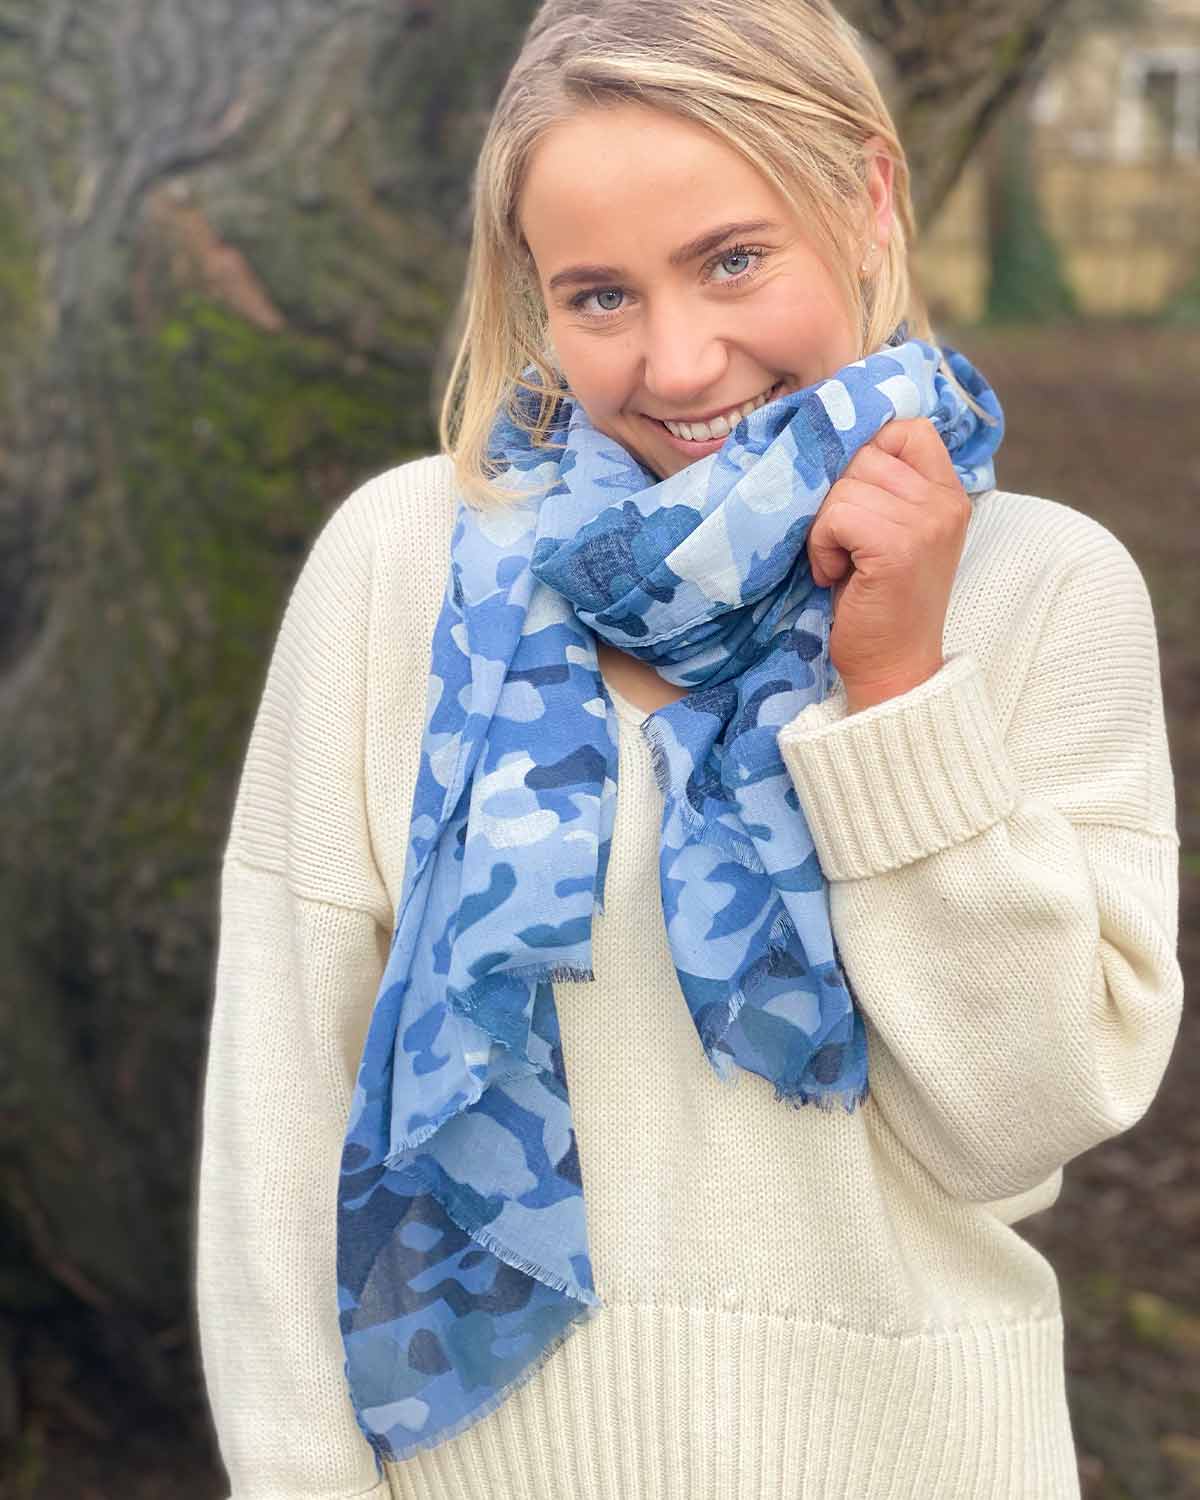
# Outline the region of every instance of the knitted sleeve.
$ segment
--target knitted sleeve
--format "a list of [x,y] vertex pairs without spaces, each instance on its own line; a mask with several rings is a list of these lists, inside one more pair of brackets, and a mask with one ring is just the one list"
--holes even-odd
[[1147,1109],[1163,1076],[1179,1023],[1183,984],[1176,956],[1178,843],[1153,614],[1141,573],[1119,541],[1097,526],[1054,581],[1036,650],[1003,726],[976,655],[951,652],[940,672],[906,694],[856,714],[847,715],[843,689],[805,710],[780,732],[779,741],[830,884],[831,919],[844,967],[868,1024],[870,1111],[950,1193],[979,1202],[1031,1190],[1080,1153],[1133,1125]]
[[384,1497],[371,1450],[357,1428],[345,1389],[336,1302],[334,1190],[354,1074],[390,935],[390,905],[372,855],[364,805],[363,734],[370,585],[370,510],[352,496],[331,519],[309,554],[282,621],[242,773],[221,883],[219,949],[205,1082],[196,1207],[196,1293],[203,1367],[217,1437],[235,1500],[343,1500],[350,1496]]

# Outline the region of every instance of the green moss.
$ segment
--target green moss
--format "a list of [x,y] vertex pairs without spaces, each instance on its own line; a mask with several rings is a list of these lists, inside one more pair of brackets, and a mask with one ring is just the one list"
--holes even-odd
[[186,322],[179,319],[173,319],[164,326],[157,337],[161,354],[176,355],[184,353],[191,345],[191,331]]
[[[160,896],[167,903],[186,902],[208,865],[191,865],[186,852],[220,829],[288,592],[321,521],[360,480],[435,446],[420,385],[375,361],[356,360],[349,369],[340,349],[315,336],[255,329],[225,308],[193,293],[148,338],[129,331],[109,336],[93,352],[92,382],[104,382],[106,412],[122,462],[105,481],[114,501],[93,506],[82,548],[105,595],[105,633],[80,644],[79,693],[87,702],[87,679],[120,683],[120,702],[97,705],[90,735],[99,742],[122,735],[151,752],[162,773],[119,800],[105,858],[118,868],[122,849],[162,861]],[[133,596],[112,584],[125,573],[137,590]],[[135,538],[137,559],[127,556],[128,538]]]
[[18,193],[10,178],[7,182],[0,165],[0,314],[5,330],[5,348],[12,354],[14,341],[25,342],[36,327],[40,292],[40,280],[37,268],[37,248],[29,229],[30,216],[26,205],[17,201]]
[[35,1414],[15,1439],[12,1454],[6,1455],[0,1475],[4,1482],[4,1494],[12,1496],[12,1500],[34,1500],[47,1476],[47,1447],[45,1418],[39,1413]]
[[1194,273],[1166,304],[1161,314],[1161,320],[1168,323],[1191,325],[1200,324],[1200,266]]
[[1140,1342],[1155,1347],[1180,1353],[1194,1353],[1200,1351],[1200,1319],[1190,1315],[1186,1310],[1156,1294],[1135,1290],[1128,1295],[1125,1308],[1128,1324],[1135,1338]]
[[1025,55],[1031,39],[1031,29],[1029,25],[1016,25],[1002,36],[996,45],[995,54],[995,72],[1000,75],[1007,75],[1012,73]]
[[12,80],[6,80],[0,95],[0,326],[5,330],[0,355],[0,377],[6,389],[33,353],[41,304],[41,281],[38,265],[38,246],[33,232],[34,214],[24,186],[28,164],[21,159],[20,137],[13,128],[14,114],[28,102],[28,92]]
[[[422,371],[359,357],[348,361],[342,343],[293,331],[266,333],[202,296],[175,297],[161,321],[149,329],[117,302],[83,326],[72,352],[74,441],[90,469],[56,536],[62,577],[53,667],[34,682],[7,784],[37,791],[11,800],[10,847],[54,850],[44,865],[18,872],[0,901],[7,931],[19,934],[27,979],[14,980],[40,1018],[22,1044],[20,1078],[63,1076],[55,1049],[67,1035],[94,1087],[69,1114],[79,1139],[97,1142],[109,1167],[78,1214],[103,1240],[79,1257],[99,1284],[160,1311],[177,1293],[188,1226],[176,1152],[194,1115],[193,1074],[211,994],[216,880],[239,770],[287,596],[322,521],[361,480],[431,448]],[[47,1138],[45,1182],[74,1170],[71,1143],[53,1136],[38,1099],[63,1107],[44,1089],[19,1110],[24,1132]],[[151,1222],[155,1234],[135,1251],[107,1228],[115,1221]],[[136,1089],[152,1077],[156,1110],[138,1109]]]

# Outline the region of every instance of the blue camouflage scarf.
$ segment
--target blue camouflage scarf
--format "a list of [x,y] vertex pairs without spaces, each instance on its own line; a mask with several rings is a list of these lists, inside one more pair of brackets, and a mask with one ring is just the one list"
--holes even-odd
[[[994,392],[961,354],[906,338],[904,325],[880,351],[744,417],[718,451],[659,481],[563,392],[547,449],[505,415],[491,435],[512,505],[483,511],[459,507],[448,584],[433,640],[427,714],[401,901],[353,1095],[338,1190],[338,1292],[347,1379],[358,1422],[380,1461],[404,1459],[467,1428],[502,1403],[600,1303],[594,1289],[578,1157],[552,983],[592,979],[591,918],[601,909],[617,792],[617,720],[597,664],[597,636],[644,661],[690,693],[644,720],[662,798],[661,899],[671,951],[703,1055],[722,1081],[744,1068],[773,1084],[775,1101],[851,1109],[867,1095],[865,1027],[837,959],[824,880],[802,810],[775,743],[778,730],[830,689],[831,590],[814,585],[804,543],[819,504],[857,450],[893,418],[929,417],[941,435],[968,494],[990,488],[1003,422]],[[939,368],[939,355],[995,423],[982,422]]]

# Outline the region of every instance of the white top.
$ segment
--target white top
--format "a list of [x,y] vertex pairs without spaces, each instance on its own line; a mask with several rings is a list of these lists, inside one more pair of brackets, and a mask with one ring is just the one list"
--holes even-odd
[[834,935],[868,1028],[870,1097],[856,1113],[776,1104],[770,1083],[748,1072],[722,1085],[705,1060],[670,959],[658,892],[659,796],[635,706],[621,706],[618,804],[604,914],[594,924],[595,983],[556,986],[597,1292],[606,1305],[497,1410],[455,1438],[377,1474],[345,1391],[335,1280],[335,1188],[351,1092],[401,888],[433,630],[442,599],[456,496],[448,458],[408,463],[365,484],[340,507],[316,541],[286,610],[245,762],[223,869],[220,939],[199,1164],[197,1294],[205,1379],[235,1500],[815,1500],[1062,1500],[1079,1495],[1064,1388],[1059,1295],[1052,1267],[1010,1226],[1056,1199],[1064,1162],[1135,1123],[1154,1097],[1176,1036],[1183,984],[1176,959],[1178,847],[1153,617],[1143,579],[1124,547],[1098,523],[1054,501],[993,491],[976,499],[944,631],[945,667],[911,692],[851,716],[840,688],[779,733],[828,880]]

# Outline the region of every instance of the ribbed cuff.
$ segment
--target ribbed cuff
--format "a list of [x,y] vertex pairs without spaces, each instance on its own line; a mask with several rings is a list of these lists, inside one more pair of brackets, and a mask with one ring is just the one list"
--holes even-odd
[[908,692],[850,715],[842,683],[823,702],[809,706],[778,732],[778,745],[800,799],[826,879],[847,880],[882,874],[969,839],[1009,815],[1017,801],[1017,783],[995,720],[981,668],[971,655],[950,656],[938,672]]

